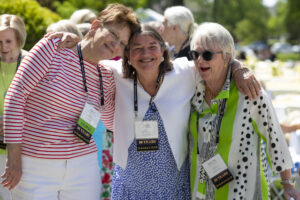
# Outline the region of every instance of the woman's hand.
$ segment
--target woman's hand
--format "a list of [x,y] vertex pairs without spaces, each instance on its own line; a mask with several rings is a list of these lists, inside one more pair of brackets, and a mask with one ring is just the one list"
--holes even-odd
[[297,130],[300,129],[300,124],[291,125],[283,123],[280,124],[280,125],[283,132],[284,133],[289,133]]
[[241,64],[238,60],[234,60],[232,65],[232,69],[233,77],[237,86],[239,90],[239,91],[248,96],[250,100],[253,100],[258,98],[260,94],[260,89],[261,91],[260,85],[253,74],[252,74],[248,68],[243,68],[242,69]]
[[50,33],[45,36],[46,37],[50,39],[61,38],[61,40],[59,44],[58,45],[58,50],[61,50],[63,48],[73,48],[79,41],[80,43],[80,39],[76,34],[65,32],[53,32],[55,33]]
[[293,185],[289,184],[283,184],[284,191],[284,195],[285,199],[290,200],[300,200],[300,192],[295,189]]
[[10,190],[14,188],[19,182],[21,178],[22,174],[21,154],[21,144],[17,144],[9,143],[11,144],[7,144],[8,154],[8,155],[6,163],[6,167],[4,172],[1,176],[3,179],[1,183],[4,186],[2,187],[6,187]]

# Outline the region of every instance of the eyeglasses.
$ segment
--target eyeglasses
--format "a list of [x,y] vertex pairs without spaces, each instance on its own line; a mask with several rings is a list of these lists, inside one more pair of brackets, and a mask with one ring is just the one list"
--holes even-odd
[[190,57],[194,60],[197,60],[201,54],[202,58],[206,61],[208,61],[212,60],[214,54],[218,54],[223,52],[222,51],[214,52],[207,50],[206,50],[202,52],[196,51],[197,50],[193,50],[189,52]]

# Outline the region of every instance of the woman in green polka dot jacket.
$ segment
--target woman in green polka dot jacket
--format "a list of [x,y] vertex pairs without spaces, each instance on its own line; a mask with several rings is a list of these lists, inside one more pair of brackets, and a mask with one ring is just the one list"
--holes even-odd
[[295,190],[291,182],[292,177],[290,170],[293,166],[292,160],[273,107],[266,93],[262,90],[258,99],[251,102],[248,97],[238,91],[232,76],[238,69],[231,71],[230,63],[234,58],[234,43],[231,35],[222,25],[215,23],[203,23],[198,28],[191,42],[191,55],[198,71],[203,80],[198,84],[196,92],[192,100],[192,109],[190,120],[190,150],[192,199],[214,199],[218,200],[231,199],[270,199],[267,176],[267,165],[269,164],[273,173],[280,173],[285,198],[300,199],[300,193]]

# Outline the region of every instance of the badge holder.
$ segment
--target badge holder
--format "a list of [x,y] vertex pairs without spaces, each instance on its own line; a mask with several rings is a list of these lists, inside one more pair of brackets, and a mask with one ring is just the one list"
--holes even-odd
[[218,153],[217,155],[216,155],[205,162],[202,165],[208,176],[212,181],[216,188],[218,189],[222,187],[228,183],[233,180],[233,177],[229,170],[224,161]]
[[137,146],[137,151],[151,151],[158,150],[158,125],[157,121],[146,121],[136,120],[135,123],[135,131]]
[[78,120],[74,130],[73,129],[73,134],[75,135],[88,145],[90,142],[91,137],[95,130],[98,124],[99,120],[101,116],[100,112],[94,108],[95,107],[90,104],[86,103],[80,116],[79,120]]

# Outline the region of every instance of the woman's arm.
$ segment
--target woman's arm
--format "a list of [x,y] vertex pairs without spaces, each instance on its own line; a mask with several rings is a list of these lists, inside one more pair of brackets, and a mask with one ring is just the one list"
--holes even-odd
[[8,151],[8,155],[6,164],[6,168],[4,172],[1,176],[3,179],[1,183],[4,186],[2,187],[6,187],[10,190],[14,188],[19,182],[21,178],[22,174],[21,154],[21,144],[19,143],[9,143],[7,146]]
[[294,185],[290,182],[292,182],[292,178],[290,169],[283,171],[280,173],[281,179],[282,180],[281,183],[283,185],[284,193],[284,197],[289,200],[292,198],[294,198],[296,200],[300,200],[300,192],[296,190]]
[[278,121],[275,110],[272,105],[271,101],[263,89],[260,96],[258,100],[252,101],[252,107],[250,111],[252,120],[252,124],[256,127],[256,131],[261,137],[264,141],[266,145],[266,152],[269,158],[270,158],[269,163],[274,174],[279,173],[281,177],[284,189],[284,194],[285,198],[289,199],[292,197],[296,200],[300,198],[299,193],[294,188],[287,180],[291,180],[292,178],[290,169],[293,167],[293,162],[286,142]]
[[250,100],[253,100],[258,98],[260,94],[260,89],[261,91],[260,85],[253,74],[250,72],[248,68],[242,67],[242,63],[235,59],[232,64],[232,71],[233,77],[238,88],[240,92],[241,92],[247,96],[248,96]]
[[300,124],[288,125],[290,124],[281,123],[280,125],[282,129],[283,133],[289,133],[297,130],[300,129]]

